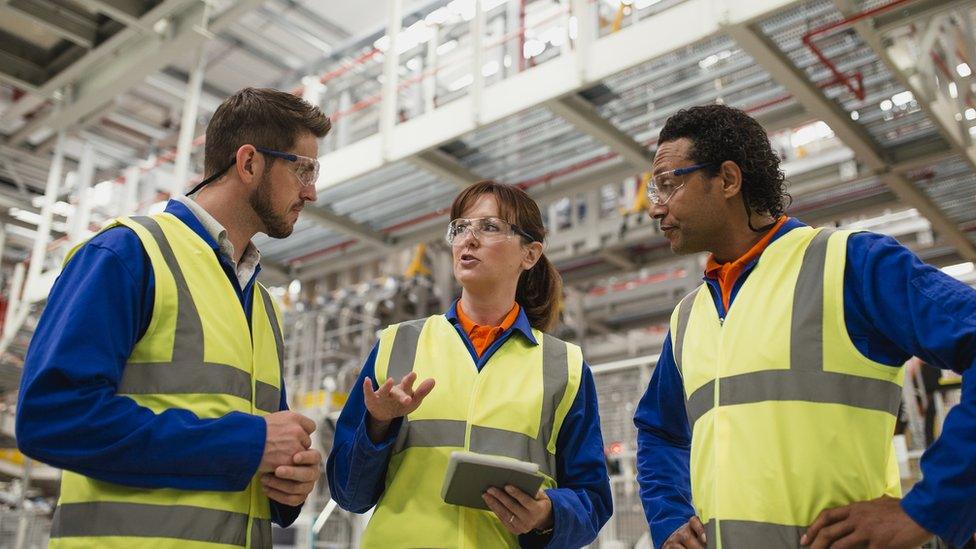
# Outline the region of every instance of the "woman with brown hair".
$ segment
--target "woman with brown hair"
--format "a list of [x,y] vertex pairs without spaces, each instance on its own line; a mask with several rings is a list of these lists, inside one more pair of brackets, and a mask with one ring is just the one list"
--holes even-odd
[[[444,314],[390,326],[381,333],[341,414],[327,468],[332,496],[343,508],[360,514],[376,506],[363,540],[362,547],[579,547],[591,543],[613,511],[593,379],[578,347],[544,333],[556,324],[561,298],[561,277],[542,252],[546,232],[538,206],[522,189],[485,180],[463,190],[453,202],[446,238],[452,248],[454,276],[462,287],[461,298]],[[482,496],[489,511],[447,504],[440,496],[449,457],[454,450],[506,457],[537,464],[544,478],[543,489],[531,495],[511,486],[491,488]]]

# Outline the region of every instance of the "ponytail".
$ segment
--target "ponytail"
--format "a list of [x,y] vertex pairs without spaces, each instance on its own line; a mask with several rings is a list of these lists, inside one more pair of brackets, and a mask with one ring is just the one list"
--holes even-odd
[[562,299],[562,277],[543,253],[534,266],[520,275],[516,292],[516,301],[523,309],[532,327],[545,332],[552,330],[558,322]]

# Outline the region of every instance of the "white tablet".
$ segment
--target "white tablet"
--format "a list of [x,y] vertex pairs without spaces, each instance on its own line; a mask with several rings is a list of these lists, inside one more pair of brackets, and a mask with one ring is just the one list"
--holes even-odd
[[446,503],[487,510],[489,509],[481,496],[492,486],[503,490],[506,485],[513,485],[534,498],[543,481],[543,477],[538,471],[538,465],[509,458],[461,451],[454,451],[450,457],[441,494]]

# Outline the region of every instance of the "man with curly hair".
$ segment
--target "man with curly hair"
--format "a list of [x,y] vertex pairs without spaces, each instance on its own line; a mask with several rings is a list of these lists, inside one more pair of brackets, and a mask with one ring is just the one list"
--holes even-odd
[[[976,304],[976,292],[922,261],[892,238],[874,233],[812,228],[784,214],[789,199],[779,161],[762,126],[741,111],[719,104],[683,109],[668,120],[661,132],[648,193],[653,215],[676,254],[709,252],[703,284],[681,300],[671,317],[670,330],[655,371],[634,417],[638,430],[638,477],[646,516],[656,547],[790,548],[795,547],[917,547],[934,534],[961,546],[976,532]],[[921,460],[923,479],[902,499],[892,440],[904,374],[902,365],[912,356],[963,374],[963,401],[947,416],[942,435]]]

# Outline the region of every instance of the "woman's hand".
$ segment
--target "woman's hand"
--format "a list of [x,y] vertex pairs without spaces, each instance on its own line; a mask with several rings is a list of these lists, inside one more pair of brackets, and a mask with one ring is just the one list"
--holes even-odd
[[552,527],[554,522],[551,500],[541,488],[533,498],[515,486],[507,485],[504,491],[494,487],[490,488],[483,496],[485,502],[501,521],[505,528],[515,535],[523,534],[536,530],[544,530]]
[[388,379],[379,389],[374,391],[372,380],[368,377],[364,380],[363,389],[365,404],[368,412],[367,419],[367,430],[371,440],[376,443],[382,440],[385,436],[389,426],[393,419],[407,415],[417,409],[425,398],[433,389],[435,382],[433,378],[426,379],[414,390],[413,385],[418,376],[414,371],[405,376],[397,385],[392,379]]

